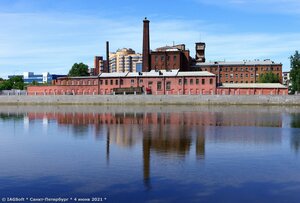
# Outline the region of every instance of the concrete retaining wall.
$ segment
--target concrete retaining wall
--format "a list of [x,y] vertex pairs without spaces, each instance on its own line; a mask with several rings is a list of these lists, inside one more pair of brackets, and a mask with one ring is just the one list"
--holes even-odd
[[137,104],[141,105],[154,104],[187,105],[200,105],[204,104],[229,105],[300,105],[300,96],[292,96],[288,95],[284,96],[274,95],[184,95],[186,96],[178,95],[59,95],[55,96],[51,95],[45,96],[17,96],[14,95],[10,96],[0,96],[0,104],[13,104],[11,105],[20,104],[38,104],[47,105],[72,104],[76,105],[80,104],[97,105],[117,104],[121,105],[130,104]]

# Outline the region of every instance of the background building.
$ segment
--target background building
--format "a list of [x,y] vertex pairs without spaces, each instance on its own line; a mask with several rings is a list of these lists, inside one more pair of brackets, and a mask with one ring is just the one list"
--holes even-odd
[[[60,77],[66,77],[66,75],[62,75],[50,74],[49,72],[45,72],[41,74],[34,74],[34,72],[24,72],[23,75],[17,75],[23,78],[25,84],[28,84],[34,82],[34,81],[38,83],[46,83],[51,84],[53,80],[55,80],[59,78]],[[11,77],[17,76],[15,75],[11,75],[7,77],[9,78],[13,78]]]
[[142,62],[142,55],[137,53],[137,55],[133,49],[122,48],[124,49],[119,49],[114,53],[110,53],[109,58],[110,73],[111,72],[136,72],[137,70],[137,64],[143,63]]

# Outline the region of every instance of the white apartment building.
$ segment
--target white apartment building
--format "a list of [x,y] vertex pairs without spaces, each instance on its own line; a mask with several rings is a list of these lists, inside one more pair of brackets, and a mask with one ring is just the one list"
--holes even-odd
[[111,53],[109,54],[110,72],[137,72],[137,66],[142,63],[142,54],[137,53],[137,55],[134,50],[130,48],[124,48],[122,49],[118,49],[115,53]]

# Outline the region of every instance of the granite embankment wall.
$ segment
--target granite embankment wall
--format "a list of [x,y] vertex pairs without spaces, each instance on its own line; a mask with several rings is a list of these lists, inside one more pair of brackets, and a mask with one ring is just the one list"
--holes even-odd
[[30,105],[34,104],[51,105],[65,105],[72,104],[76,105],[80,104],[95,105],[104,105],[111,104],[120,105],[135,104],[139,105],[156,104],[183,105],[200,105],[204,104],[223,105],[300,105],[300,95],[295,96],[285,95],[287,96],[271,95],[184,95],[186,96],[178,95],[63,95],[35,96],[15,96],[0,96],[0,105],[9,104],[14,105],[23,104]]

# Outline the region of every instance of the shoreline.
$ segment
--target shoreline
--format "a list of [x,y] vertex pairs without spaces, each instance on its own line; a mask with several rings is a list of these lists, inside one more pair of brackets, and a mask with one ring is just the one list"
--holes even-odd
[[300,106],[300,95],[229,95],[50,95],[40,96],[10,95],[12,96],[0,95],[0,105],[273,105],[296,106]]

